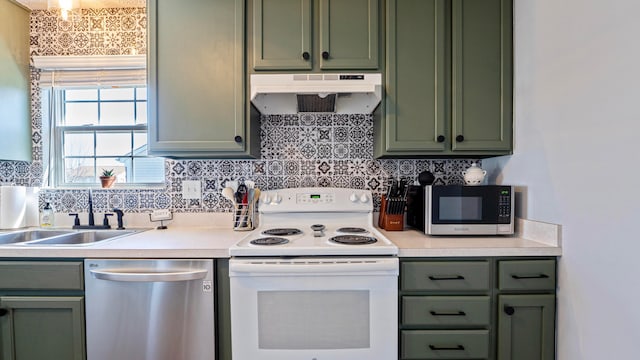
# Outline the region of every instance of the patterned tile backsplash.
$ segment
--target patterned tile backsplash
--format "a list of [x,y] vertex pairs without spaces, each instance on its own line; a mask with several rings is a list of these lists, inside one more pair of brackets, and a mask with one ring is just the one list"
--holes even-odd
[[[126,190],[122,189],[93,190],[94,210],[102,213],[116,207],[128,212],[146,212],[157,208],[170,209],[175,212],[228,212],[232,210],[232,204],[220,194],[227,180],[253,180],[260,189],[275,189],[293,187],[347,187],[371,190],[376,195],[383,194],[388,178],[406,178],[413,181],[421,171],[427,170],[435,174],[437,184],[457,184],[463,181],[461,172],[472,164],[472,160],[464,159],[429,160],[423,159],[373,159],[373,119],[371,115],[312,114],[303,113],[295,115],[271,115],[261,117],[261,158],[257,160],[165,160],[165,185],[159,189]],[[55,14],[47,11],[33,11],[31,18],[31,55],[73,55],[146,53],[145,37],[146,19],[144,9],[101,9],[84,12],[81,19],[71,23],[58,20]],[[0,183],[34,186],[44,184],[43,147],[49,140],[43,138],[40,92],[36,79],[38,75],[35,70],[32,74],[32,116],[34,159],[33,163],[0,161]],[[68,190],[42,189],[40,198],[42,204],[49,201],[57,212],[82,212],[88,209],[88,192],[84,190]],[[188,200],[182,198],[182,183],[185,179],[201,181],[202,194],[200,199]],[[374,205],[379,209],[379,195]]]

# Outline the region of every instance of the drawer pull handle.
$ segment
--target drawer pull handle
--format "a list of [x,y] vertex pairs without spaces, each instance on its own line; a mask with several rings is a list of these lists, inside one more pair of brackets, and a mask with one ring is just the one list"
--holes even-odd
[[433,316],[466,316],[466,314],[464,311],[450,312],[440,312],[430,311],[430,314]]
[[544,279],[549,278],[549,276],[545,274],[540,274],[536,275],[522,275],[524,276],[518,275],[511,275],[513,279],[519,280],[526,279]]
[[457,276],[428,276],[429,279],[433,281],[437,281],[454,280],[462,280],[466,279],[464,277],[460,275],[455,275]]
[[465,350],[465,349],[463,345],[458,345],[454,347],[450,347],[444,346],[446,347],[439,346],[429,345],[429,348],[433,351],[452,351],[450,350],[456,351],[460,351]]

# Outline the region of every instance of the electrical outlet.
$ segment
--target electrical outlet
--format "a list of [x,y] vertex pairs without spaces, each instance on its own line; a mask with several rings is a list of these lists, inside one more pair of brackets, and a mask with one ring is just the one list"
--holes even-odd
[[199,181],[184,180],[182,183],[182,195],[183,199],[201,199],[201,182]]

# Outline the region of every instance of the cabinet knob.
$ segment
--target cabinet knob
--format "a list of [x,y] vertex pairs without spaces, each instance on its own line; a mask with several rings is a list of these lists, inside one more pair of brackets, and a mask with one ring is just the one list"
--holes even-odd
[[446,138],[444,137],[446,136],[440,135],[437,138],[437,142],[441,143],[445,141]]
[[307,51],[303,52],[302,56],[304,60],[308,60],[310,59],[310,55],[309,52],[305,52]]
[[510,316],[514,314],[515,312],[515,308],[507,305],[504,307],[504,312],[508,315]]
[[462,135],[457,135],[456,137],[456,141],[459,142],[463,142],[464,140],[464,136]]
[[239,136],[235,136],[234,140],[236,143],[240,143],[244,140],[243,139],[242,137],[238,135]]
[[8,314],[8,310],[3,308],[1,308],[0,311],[0,317],[4,316]]
[[329,59],[329,52],[325,51],[323,51],[322,54],[322,58],[325,60]]

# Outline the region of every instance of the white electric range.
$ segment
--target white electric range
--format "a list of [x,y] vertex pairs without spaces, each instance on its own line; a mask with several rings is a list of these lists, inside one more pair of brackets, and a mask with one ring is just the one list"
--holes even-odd
[[398,268],[397,247],[374,227],[372,193],[366,190],[337,188],[300,188],[265,191],[260,198],[258,227],[230,249],[231,258],[229,264],[231,305],[232,355],[235,360],[289,360],[300,359],[351,360],[355,359],[384,360],[397,359],[397,287]]

